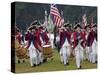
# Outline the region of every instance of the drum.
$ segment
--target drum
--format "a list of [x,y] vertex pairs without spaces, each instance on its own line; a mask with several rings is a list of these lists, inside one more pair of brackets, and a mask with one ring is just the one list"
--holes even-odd
[[27,57],[27,49],[22,47],[21,47],[17,49],[16,50],[16,54],[19,59],[22,59]]
[[17,42],[19,41],[15,40],[15,44],[16,54],[19,59],[22,59],[27,57],[27,48],[21,47],[21,45]]
[[53,56],[53,52],[51,46],[49,45],[44,45],[43,48],[43,55],[45,58],[49,58]]

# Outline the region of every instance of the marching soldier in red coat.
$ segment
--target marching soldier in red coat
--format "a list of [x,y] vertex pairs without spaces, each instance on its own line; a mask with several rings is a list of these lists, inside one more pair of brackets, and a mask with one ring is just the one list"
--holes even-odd
[[43,63],[43,58],[44,60],[43,56],[42,47],[41,36],[41,32],[38,26],[37,27],[35,31],[35,41],[37,44],[37,48],[39,51],[38,52],[39,56],[38,56],[40,64]]
[[[67,59],[66,55],[66,50],[64,49],[62,48],[64,48],[63,45],[65,41],[66,37],[66,32],[65,32],[63,27],[59,29],[60,39],[60,53],[61,63],[64,63],[64,65],[67,65]],[[64,50],[65,50],[65,52],[63,51]],[[64,57],[65,57],[65,58],[64,59]]]
[[43,55],[42,48],[41,35],[40,25],[38,21],[35,21],[32,25],[36,27],[34,32],[35,42],[35,46],[38,51],[38,61],[40,64],[43,63],[43,58],[44,60]]
[[92,63],[95,63],[96,62],[96,58],[97,56],[96,54],[97,50],[96,52],[97,48],[97,46],[96,48],[97,44],[95,36],[95,27],[94,25],[91,29],[90,26],[88,26],[86,27],[87,35],[86,40],[87,52],[87,56],[88,60]]
[[75,53],[76,65],[78,69],[81,69],[81,63],[83,59],[83,53],[84,55],[83,50],[83,49],[81,44],[83,40],[81,34],[81,26],[78,24],[77,24],[74,29],[75,29],[75,32],[73,33],[74,41],[74,47]]
[[66,24],[64,25],[66,34],[66,38],[68,42],[67,49],[67,54],[68,60],[70,56],[72,51],[70,50],[72,50],[71,47],[71,33],[72,35],[71,29],[71,25],[70,24]]
[[96,29],[96,25],[94,25],[91,30],[90,35],[91,39],[90,37],[90,52],[91,50],[90,55],[90,62],[92,63],[96,63],[97,61],[97,35],[96,37],[97,34]]
[[65,25],[60,31],[60,44],[61,48],[60,46],[61,49],[60,50],[61,62],[64,63],[65,67],[67,65],[69,65],[69,61],[68,61],[70,54],[70,35],[67,28],[68,26],[69,25]]
[[29,41],[28,46],[29,53],[30,59],[30,64],[32,67],[38,65],[39,65],[38,52],[37,46],[37,42],[35,42],[36,37],[35,36],[35,28],[37,27],[33,26],[30,28],[29,38],[28,43]]

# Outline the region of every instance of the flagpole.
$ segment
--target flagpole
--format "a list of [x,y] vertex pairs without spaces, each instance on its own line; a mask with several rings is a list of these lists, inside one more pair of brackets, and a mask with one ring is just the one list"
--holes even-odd
[[47,17],[48,13],[47,15],[47,10],[45,10],[45,26],[49,34],[49,39],[50,37],[50,31],[47,26],[48,26],[48,21]]
[[45,24],[46,29],[47,27],[47,11],[45,9],[45,22],[44,20]]

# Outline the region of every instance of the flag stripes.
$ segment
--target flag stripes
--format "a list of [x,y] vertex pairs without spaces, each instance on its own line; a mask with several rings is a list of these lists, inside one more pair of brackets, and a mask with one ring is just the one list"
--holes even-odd
[[51,5],[50,14],[51,15],[53,16],[53,20],[54,24],[58,27],[61,27],[63,25],[62,21],[63,23],[62,18],[60,15],[59,11],[55,5]]

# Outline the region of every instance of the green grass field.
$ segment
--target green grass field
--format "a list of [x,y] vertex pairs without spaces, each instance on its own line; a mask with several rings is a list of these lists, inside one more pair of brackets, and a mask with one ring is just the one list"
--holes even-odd
[[[61,64],[60,60],[60,56],[59,56],[58,52],[55,51],[54,53],[53,60],[49,59],[48,60],[47,62],[42,64],[39,66],[34,67],[30,67],[30,64],[28,59],[25,63],[16,63],[16,70],[15,68],[17,74],[18,73],[23,73],[23,72],[25,73],[28,72],[26,73],[31,72],[39,72],[52,71],[58,71],[67,70],[65,71],[70,70],[77,70],[74,56],[72,59],[72,56],[69,60],[69,65],[67,66],[63,66],[65,65]],[[84,60],[82,63],[82,69],[90,69],[97,68],[97,64],[95,64],[89,63],[89,62]]]

